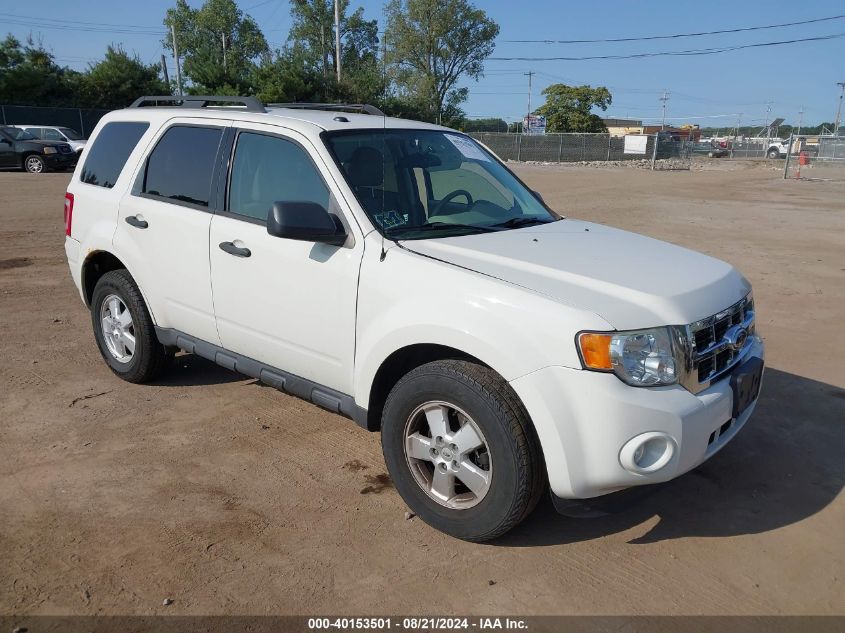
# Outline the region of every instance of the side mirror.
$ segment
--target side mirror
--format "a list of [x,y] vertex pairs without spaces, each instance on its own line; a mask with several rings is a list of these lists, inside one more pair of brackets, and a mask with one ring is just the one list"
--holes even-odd
[[542,203],[545,204],[545,202],[542,196],[538,191],[534,190],[532,190],[533,195]]
[[329,244],[339,246],[346,241],[347,235],[340,221],[335,215],[331,214],[319,204],[311,202],[284,202],[276,201],[268,213],[267,230],[270,235],[282,238]]
[[0,137],[0,144],[6,145],[10,145],[12,144],[11,141],[10,141],[4,137]]

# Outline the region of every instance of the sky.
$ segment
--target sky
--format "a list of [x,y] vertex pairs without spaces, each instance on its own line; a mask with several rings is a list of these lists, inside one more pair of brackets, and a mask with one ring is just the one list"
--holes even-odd
[[[803,123],[811,125],[834,119],[840,91],[837,82],[845,81],[845,38],[740,50],[713,55],[652,57],[618,60],[549,61],[505,61],[505,57],[573,57],[646,53],[741,45],[831,35],[845,35],[845,18],[789,27],[729,34],[635,42],[564,44],[518,43],[509,40],[587,40],[679,34],[796,22],[845,14],[843,0],[793,1],[658,0],[586,2],[542,0],[474,0],[501,26],[496,48],[480,81],[464,81],[471,95],[463,107],[469,117],[500,117],[510,121],[521,119],[528,109],[528,71],[533,71],[531,98],[532,109],[543,102],[542,89],[553,83],[601,85],[610,88],[614,102],[603,116],[659,121],[662,115],[660,96],[667,90],[667,124],[697,123],[703,126],[763,125],[767,118],[781,117],[795,124],[803,107]],[[0,0],[0,33],[9,32],[22,39],[32,34],[53,52],[58,63],[82,70],[102,56],[108,44],[119,44],[148,64],[160,61],[163,15],[176,0],[29,0],[25,2]],[[288,0],[237,0],[241,9],[255,18],[273,48],[284,46],[291,21]],[[383,0],[350,0],[351,8],[363,7],[367,18],[377,20],[383,29]],[[199,7],[203,0],[189,0],[190,6]],[[167,60],[173,77],[173,59]]]

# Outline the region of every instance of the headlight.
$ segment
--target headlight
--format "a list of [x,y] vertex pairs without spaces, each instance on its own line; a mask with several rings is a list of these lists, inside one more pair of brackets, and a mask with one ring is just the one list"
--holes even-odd
[[606,333],[582,332],[577,337],[579,350],[584,367],[589,370],[613,372],[624,382],[630,385],[640,387],[669,385],[677,383],[681,362],[677,354],[668,328],[655,328],[653,329]]
[[47,146],[43,148],[43,153],[46,154],[53,154],[57,153],[57,152],[56,148]]

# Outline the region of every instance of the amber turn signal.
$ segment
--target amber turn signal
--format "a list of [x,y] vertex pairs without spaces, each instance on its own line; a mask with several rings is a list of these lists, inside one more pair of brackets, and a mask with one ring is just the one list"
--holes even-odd
[[588,369],[611,370],[612,368],[610,353],[610,346],[612,335],[586,332],[579,335],[578,340],[582,358],[585,365]]

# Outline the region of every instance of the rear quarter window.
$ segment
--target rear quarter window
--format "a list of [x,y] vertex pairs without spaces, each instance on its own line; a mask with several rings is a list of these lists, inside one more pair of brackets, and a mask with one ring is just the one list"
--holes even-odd
[[116,182],[129,156],[132,152],[140,139],[150,126],[148,122],[128,122],[118,121],[106,124],[97,136],[91,147],[86,149],[86,155],[80,177],[81,182],[107,188],[112,188]]

